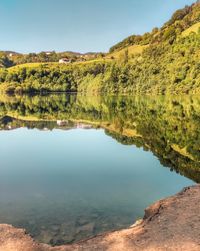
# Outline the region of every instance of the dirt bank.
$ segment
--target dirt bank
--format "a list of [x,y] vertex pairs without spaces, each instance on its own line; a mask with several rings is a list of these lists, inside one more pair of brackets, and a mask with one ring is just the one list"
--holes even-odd
[[200,185],[191,187],[183,189],[183,191],[176,195],[157,202],[146,209],[144,219],[137,224],[127,229],[98,236],[88,240],[75,244],[56,247],[53,247],[35,242],[24,230],[15,228],[9,225],[1,224],[0,227],[0,251],[81,251],[93,251],[97,250],[120,251],[138,250],[147,251],[153,250],[160,251],[164,250],[167,251],[175,250],[180,251],[200,251]]

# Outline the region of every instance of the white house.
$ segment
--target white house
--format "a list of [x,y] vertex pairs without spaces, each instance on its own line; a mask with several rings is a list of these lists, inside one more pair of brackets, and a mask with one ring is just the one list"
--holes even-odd
[[65,126],[67,123],[67,121],[61,120],[57,120],[57,125],[60,126]]
[[64,64],[69,63],[71,62],[71,60],[67,58],[63,58],[59,60],[59,63],[66,63]]

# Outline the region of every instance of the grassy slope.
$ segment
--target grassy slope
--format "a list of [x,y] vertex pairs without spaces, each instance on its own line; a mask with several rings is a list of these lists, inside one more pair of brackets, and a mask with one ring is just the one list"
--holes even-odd
[[189,35],[190,35],[191,32],[193,32],[197,33],[200,28],[200,22],[197,23],[193,25],[189,28],[182,32],[182,36],[185,37]]
[[8,68],[8,71],[12,72],[13,71],[17,71],[23,68],[36,68],[41,66],[42,65],[46,66],[45,65],[51,66],[52,65],[57,65],[57,63],[43,63],[39,62],[41,63],[27,63],[18,65]]
[[112,53],[108,54],[107,58],[109,58],[113,57],[115,59],[119,59],[122,54],[127,50],[128,50],[129,56],[136,55],[142,53],[144,49],[148,47],[148,45],[132,45],[118,51],[116,51]]
[[101,63],[106,61],[107,62],[111,61],[111,59],[109,58],[98,58],[100,59],[95,59],[82,62],[77,62],[66,64],[61,64],[56,62],[42,63],[27,63],[18,65],[8,68],[8,71],[11,72],[16,72],[21,69],[24,68],[35,68],[33,69],[43,66],[49,68],[59,67],[63,69],[68,67],[72,65],[87,65],[95,63]]
[[112,53],[106,54],[108,55],[104,58],[102,58],[90,60],[83,62],[75,62],[71,64],[61,64],[53,62],[49,63],[27,63],[19,65],[14,66],[7,69],[11,72],[14,71],[18,71],[19,69],[26,68],[36,68],[42,66],[40,65],[46,66],[50,68],[51,67],[59,66],[63,68],[65,68],[69,66],[70,65],[83,65],[95,63],[99,63],[112,61],[111,57],[118,60],[123,53],[128,49],[129,57],[133,56],[134,55],[140,54],[142,53],[144,49],[148,47],[148,45],[135,45],[131,46],[128,46],[128,47],[118,51]]

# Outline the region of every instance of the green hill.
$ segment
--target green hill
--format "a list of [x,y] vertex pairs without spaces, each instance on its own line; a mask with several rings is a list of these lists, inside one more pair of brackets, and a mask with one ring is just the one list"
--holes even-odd
[[97,93],[135,93],[163,94],[200,93],[200,34],[199,30],[200,22],[200,3],[199,1],[192,5],[176,11],[168,22],[163,25],[160,29],[154,28],[152,32],[141,35],[134,35],[127,38],[110,49],[110,52],[106,56],[102,54],[97,59],[93,58],[84,62],[78,62],[62,65],[57,63],[31,64],[26,64],[5,69],[0,69],[0,90],[7,92],[44,92],[55,91]]
[[200,12],[199,1],[197,1],[197,3],[190,6],[186,6],[182,9],[178,10],[172,15],[171,19],[167,22],[159,29],[160,28],[155,28],[150,32],[148,32],[143,35],[132,35],[110,48],[110,53],[115,52],[113,51],[118,51],[129,46],[136,45],[149,45],[163,42],[168,41],[172,43],[182,32],[186,31],[185,35],[188,32],[195,31],[196,33],[200,25],[196,24],[200,21]]

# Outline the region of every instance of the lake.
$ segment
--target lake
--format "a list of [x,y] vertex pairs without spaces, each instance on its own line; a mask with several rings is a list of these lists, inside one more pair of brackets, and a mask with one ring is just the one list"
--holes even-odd
[[0,96],[0,157],[1,161],[0,170],[0,223],[6,223],[25,228],[34,238],[41,242],[57,245],[74,242],[105,232],[130,226],[138,219],[143,217],[145,208],[157,200],[174,194],[180,191],[183,187],[198,183],[200,179],[200,99],[196,97],[150,97],[102,96],[94,97],[70,95],[61,95],[37,96]]

